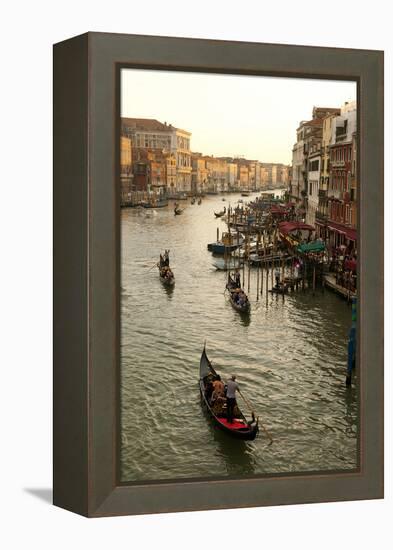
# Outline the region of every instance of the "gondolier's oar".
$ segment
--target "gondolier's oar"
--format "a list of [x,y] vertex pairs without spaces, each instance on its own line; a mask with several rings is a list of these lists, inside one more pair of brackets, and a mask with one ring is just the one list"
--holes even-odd
[[154,267],[158,267],[158,263],[155,263],[148,271],[148,272],[154,268]]
[[[250,403],[241,392],[238,388],[238,391],[244,401],[249,408],[253,417],[255,417],[255,414]],[[270,440],[270,444],[274,443],[273,442],[273,440],[271,436],[261,421],[260,424],[267,436]],[[258,419],[260,418],[258,417],[257,417]]]

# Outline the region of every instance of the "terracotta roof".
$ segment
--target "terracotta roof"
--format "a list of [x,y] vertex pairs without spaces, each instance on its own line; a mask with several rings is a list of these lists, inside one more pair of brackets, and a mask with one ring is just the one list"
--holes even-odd
[[189,135],[192,135],[191,132],[188,131],[183,129],[172,127],[174,126],[170,126],[171,129],[174,129],[180,132],[182,132]]
[[318,107],[314,107],[314,109],[318,111],[335,112],[340,112],[340,108],[336,108]]
[[307,126],[322,126],[323,124],[323,119],[316,118],[314,119],[310,119],[312,120],[303,123],[302,125]]
[[137,130],[158,131],[165,131],[177,129],[169,124],[164,124],[155,119],[131,118],[126,117],[121,119],[122,127],[131,127]]

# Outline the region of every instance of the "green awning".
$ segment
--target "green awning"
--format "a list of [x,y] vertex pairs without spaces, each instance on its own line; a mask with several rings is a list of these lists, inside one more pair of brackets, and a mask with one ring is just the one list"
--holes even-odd
[[325,249],[325,244],[322,242],[316,241],[315,241],[308,243],[304,243],[298,246],[297,248],[298,252],[305,253],[316,253],[323,252]]

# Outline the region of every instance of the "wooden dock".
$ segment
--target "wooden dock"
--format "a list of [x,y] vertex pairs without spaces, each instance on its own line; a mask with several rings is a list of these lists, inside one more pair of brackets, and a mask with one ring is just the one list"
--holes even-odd
[[336,283],[336,279],[334,275],[332,274],[326,274],[328,275],[324,275],[324,285],[338,294],[349,301],[350,300],[355,297],[356,297],[356,292],[354,292]]

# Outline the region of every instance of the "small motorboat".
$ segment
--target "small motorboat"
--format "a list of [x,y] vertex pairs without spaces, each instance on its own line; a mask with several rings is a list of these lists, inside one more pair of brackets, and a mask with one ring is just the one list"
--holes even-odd
[[235,250],[244,243],[244,238],[241,234],[228,232],[222,234],[222,239],[212,243],[208,243],[207,249],[215,254],[220,255],[229,254]]
[[227,258],[217,257],[212,261],[212,265],[218,270],[225,271],[232,271],[236,269],[241,267],[243,264],[243,259],[237,257],[231,256]]
[[218,218],[219,218],[225,215],[226,213],[226,208],[224,207],[225,208],[221,211],[217,213],[215,211],[214,214],[217,219]]

